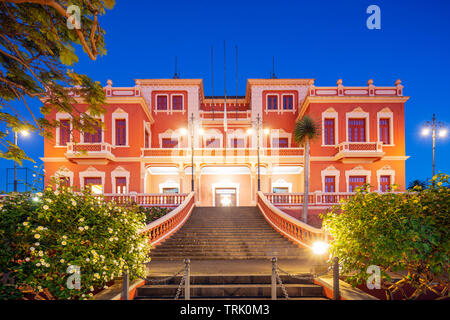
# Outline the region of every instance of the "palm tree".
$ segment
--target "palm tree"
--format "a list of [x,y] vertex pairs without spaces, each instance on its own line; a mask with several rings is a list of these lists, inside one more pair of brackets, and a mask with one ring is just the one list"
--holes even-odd
[[307,223],[308,204],[309,188],[309,157],[310,141],[315,139],[320,136],[320,127],[310,116],[306,115],[303,118],[296,122],[294,133],[294,140],[299,144],[304,146],[305,163],[304,178],[304,186],[303,221]]
[[427,183],[425,179],[425,181],[419,180],[413,180],[408,184],[408,188],[409,190],[413,190],[416,186],[421,188],[422,190],[427,188]]

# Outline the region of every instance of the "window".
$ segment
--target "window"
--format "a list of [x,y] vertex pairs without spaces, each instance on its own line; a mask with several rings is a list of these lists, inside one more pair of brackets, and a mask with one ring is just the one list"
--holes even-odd
[[325,176],[325,192],[336,192],[335,185],[335,176]]
[[292,110],[293,108],[293,96],[291,95],[287,95],[283,96],[283,109],[286,110]]
[[167,96],[157,96],[157,110],[167,110]]
[[231,141],[232,147],[235,148],[244,148],[244,139],[240,138],[233,138]]
[[163,193],[171,194],[175,194],[178,193],[178,188],[174,188],[176,187],[172,188],[163,188]]
[[271,110],[276,110],[277,108],[277,96],[275,95],[269,95],[268,98],[268,109]]
[[126,144],[126,120],[124,119],[116,119],[115,127],[116,133],[116,139],[115,144],[121,146],[125,146]]
[[84,133],[84,143],[101,143],[102,141],[102,129],[100,125],[99,121],[97,121],[97,124],[94,129],[95,133],[91,133],[87,132]]
[[174,148],[178,146],[178,140],[176,140],[169,138],[162,138],[162,148]]
[[356,192],[356,188],[361,186],[366,183],[366,176],[350,176],[349,179],[349,192]]
[[335,119],[325,119],[324,122],[324,139],[325,145],[335,145]]
[[220,140],[217,138],[208,138],[206,141],[206,148],[220,148]]
[[391,182],[391,177],[388,175],[383,175],[381,176],[380,177],[380,191],[383,192],[388,192],[390,187]]
[[103,192],[102,179],[101,177],[85,177],[84,180],[84,186],[90,189],[92,193],[96,194],[100,194]]
[[63,146],[67,145],[68,142],[70,142],[70,120],[60,120],[60,125],[59,136],[60,134],[59,141],[59,145]]
[[289,193],[289,188],[287,187],[273,187],[273,188],[272,192],[275,193]]
[[390,119],[386,118],[388,119],[380,119],[379,126],[380,134],[379,132],[380,141],[384,143],[382,144],[390,144]]
[[62,176],[60,176],[59,179],[59,186],[62,187],[69,187],[70,185],[70,177]]
[[352,142],[365,142],[366,140],[365,123],[365,119],[349,119],[348,122],[348,133],[349,141]]
[[172,109],[175,110],[183,110],[182,100],[182,96],[173,96],[172,99]]
[[275,148],[288,148],[288,138],[276,138],[272,139],[272,147]]
[[115,193],[120,194],[122,194],[127,193],[126,186],[127,184],[126,177],[117,177],[115,178],[116,182],[116,188]]
[[144,147],[146,148],[150,148],[150,140],[149,142],[150,137],[149,133],[146,129],[145,132],[144,139],[145,139],[144,143]]

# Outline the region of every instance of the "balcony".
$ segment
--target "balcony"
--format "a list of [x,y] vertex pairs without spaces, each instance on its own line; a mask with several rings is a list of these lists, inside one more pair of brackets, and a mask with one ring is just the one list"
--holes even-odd
[[69,160],[74,162],[78,164],[97,164],[99,165],[106,164],[111,161],[115,161],[115,157],[112,153],[112,146],[108,143],[67,143],[67,150],[65,155]]
[[383,142],[341,142],[336,148],[337,153],[335,154],[334,159],[336,161],[340,161],[344,163],[371,163],[375,161],[379,160],[386,154],[383,151]]
[[[194,148],[194,155],[195,161],[204,161],[210,163],[235,163],[241,161],[247,161],[251,159],[256,161],[257,155],[257,148]],[[142,157],[159,162],[163,159],[177,161],[185,161],[189,162],[192,152],[191,148],[149,148],[145,149],[142,149]],[[273,161],[276,159],[281,162],[285,160],[290,163],[303,161],[303,148],[260,148],[260,157],[262,162],[265,159]]]

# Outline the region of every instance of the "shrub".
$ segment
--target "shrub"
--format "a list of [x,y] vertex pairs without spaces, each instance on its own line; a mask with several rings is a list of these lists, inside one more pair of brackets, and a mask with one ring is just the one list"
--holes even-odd
[[[58,299],[85,299],[93,296],[93,292],[102,288],[115,277],[120,276],[124,270],[129,269],[131,274],[144,276],[150,246],[145,235],[139,234],[139,230],[145,226],[145,215],[135,207],[121,207],[112,202],[106,203],[101,197],[95,196],[86,191],[74,193],[68,188],[61,188],[55,192],[52,188],[46,188],[43,192],[35,195],[28,193],[14,193],[2,199],[0,203],[0,273],[14,279],[15,287],[0,284],[0,299],[11,298],[10,293],[14,292],[14,298],[24,297],[25,294],[34,296],[38,295]],[[80,289],[69,289],[67,285],[69,266],[79,266],[81,274]]]
[[144,214],[145,214],[146,220],[145,219],[146,224],[148,224],[162,217],[171,211],[169,208],[161,207],[137,207],[139,208],[138,210]]
[[[343,273],[350,273],[348,280],[354,285],[360,284],[367,280],[370,275],[366,272],[370,265],[380,266],[381,276],[381,288],[386,290],[387,299],[391,299],[394,293],[401,292],[405,298],[414,299],[429,291],[444,297],[448,295],[449,283],[448,269],[450,264],[450,229],[450,189],[443,184],[448,184],[449,175],[439,174],[432,179],[426,189],[419,187],[402,194],[388,193],[383,194],[367,192],[367,187],[359,189],[353,198],[339,206],[334,207],[332,211],[324,216],[323,227],[332,236],[333,240],[330,246],[330,253],[334,256],[339,257]],[[390,272],[400,272],[402,276],[400,281],[394,282],[389,275]],[[413,288],[412,294],[408,296],[403,290],[405,286]]]

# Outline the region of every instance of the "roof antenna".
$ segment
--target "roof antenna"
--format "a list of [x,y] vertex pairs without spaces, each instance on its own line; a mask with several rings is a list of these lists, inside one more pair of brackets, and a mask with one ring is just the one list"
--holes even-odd
[[173,79],[179,79],[179,73],[176,71],[178,71],[177,68],[177,56],[175,56],[175,70],[174,74]]
[[275,74],[275,60],[273,55],[273,66],[271,78],[274,79],[276,79],[277,78]]

